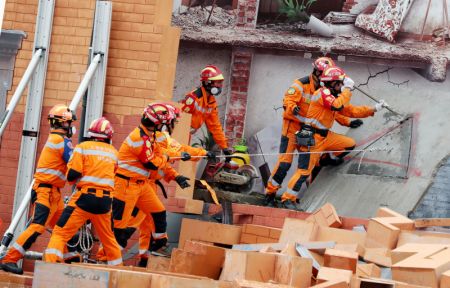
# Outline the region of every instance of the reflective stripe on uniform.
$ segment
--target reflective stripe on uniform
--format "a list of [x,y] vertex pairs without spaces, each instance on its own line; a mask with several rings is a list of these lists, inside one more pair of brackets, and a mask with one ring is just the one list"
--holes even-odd
[[133,166],[124,163],[120,163],[119,161],[119,167],[126,170],[139,174],[145,177],[149,177],[149,171]]
[[80,180],[80,181],[84,181],[93,183],[107,185],[114,186],[114,180],[105,178],[100,178],[92,176],[83,176]]
[[63,256],[64,259],[67,259],[73,257],[78,257],[81,255],[77,252],[67,252],[69,253],[64,253]]
[[280,186],[282,185],[276,182],[278,181],[275,181],[271,176],[268,181],[273,185],[276,186]]
[[106,152],[108,151],[103,151],[92,149],[82,149],[78,147],[74,150],[75,153],[79,153],[83,155],[88,155],[103,156],[111,158],[115,163],[117,161],[117,157],[114,153]]
[[132,141],[130,137],[128,136],[126,139],[128,145],[134,148],[142,146],[144,143],[144,141],[142,140],[136,141]]
[[166,232],[162,233],[158,233],[152,232],[152,235],[154,239],[159,239],[167,237],[167,233]]
[[286,190],[286,194],[287,192],[288,194],[296,197],[298,193],[298,191],[295,191],[289,188]]
[[117,265],[122,264],[123,260],[122,262],[122,258],[117,258],[119,259],[112,260],[108,260],[107,263],[109,265]]
[[202,113],[211,113],[213,109],[214,108],[210,108],[206,109],[202,107],[196,102],[195,101],[195,105],[194,105],[196,109],[197,110]]
[[150,255],[150,251],[149,251],[145,249],[139,249],[139,255]]
[[23,247],[16,242],[15,242],[12,247],[17,250],[20,254],[25,255],[26,252]]
[[299,91],[303,93],[304,89],[303,91],[303,87],[299,84],[295,82],[290,86],[293,87],[294,87],[298,89]]
[[45,254],[53,254],[57,256],[62,259],[63,259],[63,255],[64,255],[61,251],[53,248],[49,248],[45,250]]
[[49,174],[53,175],[58,176],[61,180],[66,181],[66,176],[60,171],[52,169],[46,168],[39,168],[35,170],[37,171],[36,172],[45,174]]
[[167,137],[164,135],[161,136],[156,138],[156,142],[160,142],[159,143],[167,140]]
[[295,115],[296,118],[299,119],[300,122],[304,124],[313,124],[316,128],[324,130],[328,130],[330,128],[328,128],[321,123],[321,122],[316,119],[303,117],[299,115]]
[[45,147],[47,147],[53,149],[59,149],[64,148],[65,143],[63,142],[61,142],[57,144],[49,142],[48,141],[45,145]]

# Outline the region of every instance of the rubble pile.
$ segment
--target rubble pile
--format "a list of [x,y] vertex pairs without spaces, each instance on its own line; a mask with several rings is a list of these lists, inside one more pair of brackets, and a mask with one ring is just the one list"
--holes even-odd
[[207,6],[203,8],[199,6],[189,8],[185,6],[181,6],[179,14],[174,14],[172,18],[172,25],[180,27],[183,29],[192,29],[196,31],[200,31],[204,26],[213,26],[219,28],[234,28],[236,21],[236,10],[230,10],[224,9],[220,7],[215,7],[210,18],[208,25],[206,25],[207,20],[209,16],[212,6]]
[[[450,225],[450,219],[420,219],[412,220],[387,208],[380,208],[373,219],[362,219],[339,217],[334,207],[328,203],[314,213],[305,215],[305,219],[286,218],[282,229],[253,224],[229,225],[184,218],[182,223],[178,248],[174,249],[170,258],[150,255],[147,268],[117,267],[87,264],[58,264],[37,262],[34,274],[33,287],[51,287],[52,283],[77,283],[78,287],[147,287],[153,288],[176,287],[257,288],[270,287],[359,288],[363,287],[438,288],[450,288],[450,234],[446,228],[434,227],[438,232],[418,230],[425,227]],[[25,276],[7,274],[8,280],[17,282],[19,277],[25,277],[21,287],[29,287],[29,275]],[[6,281],[5,274],[0,273],[0,280]]]

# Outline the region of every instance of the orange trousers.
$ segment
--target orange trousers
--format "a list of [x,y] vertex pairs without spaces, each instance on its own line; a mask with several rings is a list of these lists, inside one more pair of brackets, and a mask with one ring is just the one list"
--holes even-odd
[[277,192],[281,186],[287,173],[291,166],[293,159],[293,153],[297,150],[296,138],[295,134],[300,128],[300,123],[291,120],[283,119],[282,134],[280,144],[279,152],[280,154],[277,162],[271,176],[268,181],[266,189],[266,194],[273,194]]
[[[356,146],[355,141],[349,137],[329,131],[327,136],[323,137],[318,134],[314,135],[316,145],[310,148],[309,152],[311,153],[299,154],[298,161],[298,167],[296,172],[289,181],[287,190],[282,194],[282,201],[290,200],[292,201],[296,201],[298,192],[299,192],[303,183],[311,173],[312,169],[317,165],[320,159],[322,151],[328,151],[351,150]],[[332,153],[337,157],[342,158],[350,152],[344,152],[342,153]],[[299,152],[308,152],[307,147],[300,147]]]
[[98,189],[84,187],[73,195],[68,205],[64,210],[54,229],[47,248],[44,254],[44,261],[49,262],[62,262],[64,246],[86,221],[90,220],[93,225],[104,248],[107,260],[109,265],[122,265],[121,251],[111,228],[111,192]]
[[33,211],[33,219],[31,224],[21,234],[16,240],[3,259],[3,263],[15,263],[23,258],[26,252],[36,240],[45,230],[46,227],[53,228],[64,210],[64,205],[59,188],[43,183],[35,183],[33,189],[36,193],[37,199],[36,199]]
[[131,179],[127,180],[116,176],[115,181],[115,185],[113,207],[114,233],[118,242],[121,247],[125,248],[130,237],[127,232],[127,228],[130,227],[130,222],[132,218],[132,213],[135,207],[141,211],[146,215],[151,215],[155,224],[155,234],[162,238],[166,233],[167,224],[166,219],[166,213],[165,208],[156,193],[156,186],[153,180],[141,180],[135,181]]
[[147,258],[149,254],[149,250],[151,238],[151,234],[154,232],[155,228],[154,222],[152,216],[146,214],[139,210],[136,216],[132,218],[128,226],[139,230],[139,257],[143,258]]

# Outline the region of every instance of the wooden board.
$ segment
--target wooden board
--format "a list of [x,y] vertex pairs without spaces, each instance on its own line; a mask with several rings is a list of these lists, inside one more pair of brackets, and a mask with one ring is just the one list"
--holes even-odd
[[421,219],[415,219],[414,222],[416,228],[420,228],[434,226],[450,226],[450,218],[425,218]]
[[[181,32],[180,28],[176,27],[164,26],[158,26],[158,28],[162,29],[162,36],[161,47],[159,57],[158,68],[158,72],[155,91],[156,95],[155,99],[160,99],[169,100],[173,98],[173,91],[175,76],[178,52],[179,45]],[[172,1],[163,0],[159,0],[159,2],[168,2],[171,6]],[[169,19],[170,22],[170,16]]]

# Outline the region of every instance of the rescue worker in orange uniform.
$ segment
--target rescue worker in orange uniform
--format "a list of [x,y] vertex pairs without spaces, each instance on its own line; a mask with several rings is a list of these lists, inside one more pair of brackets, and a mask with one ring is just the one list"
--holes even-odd
[[26,252],[47,227],[53,228],[56,222],[61,215],[64,208],[64,205],[60,189],[64,187],[66,182],[66,177],[67,163],[73,151],[72,143],[70,138],[73,134],[71,124],[74,119],[74,115],[67,106],[60,104],[55,106],[49,111],[48,118],[50,125],[50,134],[46,143],[41,153],[34,176],[35,181],[32,188],[33,198],[36,197],[34,204],[34,210],[31,224],[25,230],[16,240],[3,259],[2,267],[5,271],[19,274],[23,273],[23,269],[17,266],[17,262],[23,258]]
[[217,103],[215,98],[221,93],[224,79],[223,75],[220,69],[213,65],[207,65],[201,72],[200,78],[201,86],[188,93],[182,101],[181,101],[183,105],[182,110],[187,113],[192,114],[191,127],[191,135],[205,123],[209,131],[210,131],[215,142],[222,150],[225,155],[231,155],[232,151],[228,147],[227,139],[225,135],[221,124],[219,118]]
[[[166,211],[164,206],[158,197],[154,186],[152,182],[149,178],[152,172],[165,167],[169,158],[165,150],[156,143],[157,131],[161,131],[172,120],[173,116],[165,103],[154,103],[147,106],[144,110],[141,120],[141,125],[133,130],[124,141],[119,150],[119,168],[116,174],[113,207],[114,233],[119,244],[124,249],[130,236],[127,230],[135,206],[140,210],[147,215],[151,215],[155,224],[155,232],[151,234],[157,245],[161,247],[167,243],[167,232]],[[174,178],[181,187],[184,188],[189,186],[189,178],[179,175]]]
[[[351,90],[354,85],[353,80],[347,77],[344,71],[337,66],[326,68],[320,78],[324,86],[319,89],[312,95],[310,104],[308,109],[300,131],[296,133],[297,144],[300,152],[298,163],[298,169],[289,182],[287,191],[282,195],[282,203],[285,208],[292,209],[297,209],[296,203],[297,195],[300,190],[301,186],[318,162],[320,158],[321,151],[345,151],[345,152],[329,155],[336,158],[338,162],[342,162],[344,156],[354,149],[355,145],[354,139],[330,131],[338,113],[348,117],[357,118],[363,118],[371,116],[376,112],[387,106],[383,99],[373,107],[365,106],[354,106],[349,103],[352,95]],[[302,154],[301,152],[312,152]]]
[[[288,89],[283,100],[283,117],[282,132],[279,151],[280,155],[277,163],[267,184],[265,199],[266,206],[275,206],[275,200],[276,194],[279,189],[291,166],[294,154],[297,148],[295,134],[299,130],[308,110],[312,95],[320,86],[319,78],[325,68],[335,66],[334,62],[331,58],[325,57],[321,57],[312,62],[313,70],[310,75],[296,80]],[[363,122],[359,119],[352,120],[349,118],[337,113],[336,119],[341,125],[353,128],[359,127]]]
[[88,140],[77,145],[68,164],[67,180],[71,183],[76,183],[76,191],[71,197],[68,204],[64,210],[55,227],[44,255],[44,262],[61,262],[63,258],[63,250],[65,245],[86,221],[90,220],[97,232],[106,254],[109,265],[122,265],[121,251],[112,231],[111,226],[111,209],[114,184],[114,176],[117,168],[118,152],[111,144],[113,129],[110,123],[106,118],[102,117],[93,121],[88,130]]
[[[171,138],[171,134],[176,124],[177,120],[180,116],[180,110],[172,105],[170,104],[166,104],[173,115],[173,118],[167,127],[168,131],[161,132],[157,131],[156,134],[156,141],[159,146],[163,148],[170,157],[177,157],[184,161],[190,160],[197,161],[201,159],[201,157],[197,157],[191,158],[191,156],[204,156],[209,159],[215,159],[215,155],[212,151],[207,151],[201,148],[197,148],[181,144],[173,138]],[[136,229],[139,228],[139,256],[140,260],[138,266],[142,267],[146,267],[148,258],[150,251],[156,251],[160,248],[151,236],[154,229],[154,224],[151,215],[147,215],[135,207],[133,211],[133,217],[128,226],[129,233],[133,234]],[[178,174],[168,163],[165,167],[156,171],[152,171],[149,178],[151,183],[156,191],[159,180],[163,179],[168,183],[174,180],[176,181]],[[160,186],[163,190],[165,188]]]

